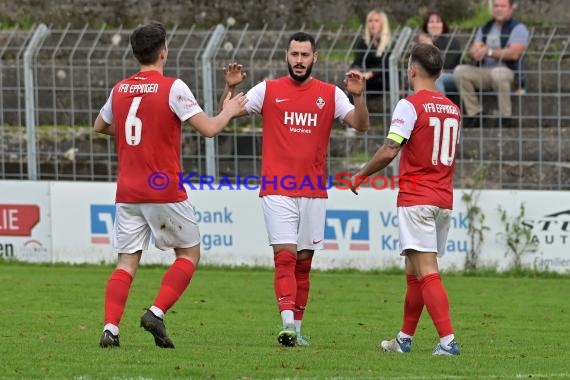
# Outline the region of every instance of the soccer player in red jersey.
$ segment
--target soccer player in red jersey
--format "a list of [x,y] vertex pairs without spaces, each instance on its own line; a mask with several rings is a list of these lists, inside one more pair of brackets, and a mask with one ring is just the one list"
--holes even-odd
[[[442,70],[442,59],[440,51],[431,44],[417,44],[412,49],[407,71],[409,81],[415,93],[399,101],[393,113],[390,130],[386,140],[373,157],[353,178],[353,191],[357,194],[358,176],[368,176],[385,168],[401,150],[399,174],[402,178],[397,201],[400,242],[405,262],[407,289],[404,305],[403,325],[395,339],[380,342],[380,347],[386,351],[404,353],[410,352],[413,336],[425,305],[440,337],[440,342],[433,351],[433,355],[459,355],[459,347],[456,342],[451,322],[448,298],[439,274],[437,257],[443,255],[450,224],[450,218],[453,201],[453,174],[460,127],[460,112],[456,105],[436,90],[435,82]],[[416,182],[414,186],[404,178],[415,178]]]
[[220,132],[235,115],[244,111],[247,100],[243,94],[225,99],[223,109],[216,117],[209,117],[202,111],[190,89],[182,80],[164,76],[163,71],[168,53],[165,28],[159,23],[151,23],[135,29],[130,38],[133,54],[140,64],[140,71],[116,84],[94,123],[94,131],[115,136],[119,170],[116,195],[116,215],[114,223],[113,246],[118,251],[118,264],[108,280],[105,296],[105,316],[103,332],[100,341],[100,347],[119,347],[119,326],[125,307],[132,282],[138,268],[143,250],[147,249],[152,234],[157,248],[163,250],[174,249],[176,259],[164,276],[157,296],[151,307],[141,316],[141,326],[153,335],[156,345],[163,348],[175,348],[167,334],[163,320],[164,315],[180,297],[189,284],[200,258],[200,237],[194,210],[183,187],[179,186],[181,131],[182,122],[187,122],[204,136],[211,137]]
[[[285,54],[289,75],[277,79],[262,81],[246,93],[248,100],[244,114],[258,113],[262,115],[263,144],[262,149],[262,176],[260,193],[269,243],[273,247],[275,268],[274,286],[278,307],[281,314],[283,327],[278,336],[279,343],[285,346],[308,345],[308,340],[301,335],[301,325],[309,294],[311,265],[314,251],[323,248],[326,211],[325,202],[327,196],[326,161],[328,144],[334,120],[338,119],[359,131],[367,131],[369,124],[369,117],[363,92],[365,84],[364,76],[355,71],[348,72],[344,81],[346,88],[354,97],[354,106],[350,103],[345,93],[336,86],[311,77],[312,68],[318,57],[314,38],[306,33],[299,32],[290,36]],[[234,92],[234,88],[245,79],[242,65],[235,63],[225,67],[226,91]]]

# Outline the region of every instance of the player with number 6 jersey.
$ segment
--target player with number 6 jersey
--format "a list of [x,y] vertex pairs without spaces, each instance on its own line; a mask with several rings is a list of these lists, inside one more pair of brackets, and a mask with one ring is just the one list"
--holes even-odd
[[412,49],[407,71],[409,82],[414,90],[414,94],[398,102],[393,113],[389,134],[384,144],[367,164],[353,177],[352,190],[357,194],[360,179],[383,169],[401,152],[399,173],[402,178],[414,178],[415,182],[401,180],[397,203],[401,253],[405,258],[407,290],[405,298],[403,324],[395,339],[381,341],[378,347],[388,352],[410,353],[414,333],[425,305],[441,340],[433,351],[433,355],[460,355],[451,322],[448,297],[438,272],[438,256],[443,255],[449,229],[453,199],[453,174],[456,150],[460,134],[460,113],[458,107],[437,90],[435,83],[441,72],[443,64],[440,49],[430,44],[417,44]]
[[[101,113],[103,119],[124,127],[115,129],[115,140],[119,166],[116,202],[131,203],[143,202],[148,203],[157,203],[180,202],[187,198],[186,190],[178,184],[178,174],[182,171],[180,161],[181,123],[202,111],[189,88],[182,80],[165,76],[155,70],[139,72],[116,84],[107,103],[103,107]],[[159,191],[148,185],[149,177],[154,173],[164,173],[163,183],[155,183],[159,187],[166,186]]]
[[231,100],[231,93],[223,102],[223,109],[216,117],[209,117],[203,112],[189,88],[182,80],[162,75],[168,54],[165,28],[160,23],[150,23],[136,29],[131,35],[130,41],[133,53],[140,65],[140,71],[115,85],[94,124],[95,131],[115,137],[119,169],[116,197],[116,206],[113,236],[113,247],[118,251],[118,264],[108,280],[105,295],[105,308],[104,325],[99,344],[104,348],[119,347],[119,326],[126,304],[131,285],[139,264],[143,250],[147,249],[152,235],[157,248],[163,250],[174,249],[176,259],[164,276],[158,293],[152,305],[141,317],[140,325],[153,336],[155,344],[162,348],[175,348],[168,335],[162,318],[183,293],[189,284],[200,257],[200,235],[194,210],[183,187],[179,186],[181,131],[182,123],[186,122],[204,136],[211,137],[220,132],[232,118],[245,110],[246,98],[240,93]]

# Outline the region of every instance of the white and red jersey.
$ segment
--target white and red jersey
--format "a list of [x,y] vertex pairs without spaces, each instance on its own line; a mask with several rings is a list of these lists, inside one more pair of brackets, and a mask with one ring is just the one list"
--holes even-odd
[[[182,170],[180,162],[181,122],[202,111],[194,96],[186,84],[179,79],[163,76],[159,71],[142,71],[117,83],[114,87],[106,103],[101,110],[101,116],[106,123],[115,125],[115,142],[118,159],[118,176],[116,202],[121,203],[174,203],[187,199],[187,194],[183,187],[179,187],[179,174]],[[161,186],[168,178],[169,184],[162,190],[158,190],[148,182],[150,177],[157,172],[164,173],[165,177],[152,184]]]
[[398,207],[421,205],[432,205],[452,210],[453,200],[453,173],[455,165],[455,158],[460,132],[460,112],[458,107],[441,93],[426,90],[422,90],[398,102],[392,117],[390,131],[395,133],[407,139],[402,147],[400,156],[399,173],[401,177],[397,203]]
[[343,120],[354,107],[349,101],[345,93],[336,86],[312,78],[302,85],[288,76],[259,83],[246,94],[248,101],[246,107],[249,113],[261,113],[263,120],[262,173],[260,196],[269,195],[282,195],[294,197],[327,198],[326,157],[331,130],[335,118]]

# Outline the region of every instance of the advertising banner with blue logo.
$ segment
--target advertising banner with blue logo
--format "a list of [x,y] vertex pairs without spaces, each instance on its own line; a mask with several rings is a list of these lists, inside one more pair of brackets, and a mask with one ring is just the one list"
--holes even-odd
[[[115,217],[115,183],[0,181],[0,257],[33,262],[111,263],[116,261],[116,254],[112,248],[113,228]],[[482,190],[477,205],[484,216],[485,229],[479,264],[505,269],[513,264],[515,256],[512,250],[513,227],[528,229],[531,244],[525,246],[519,257],[523,265],[562,272],[570,272],[570,198],[567,193],[556,191],[524,191]],[[396,191],[365,188],[357,196],[346,190],[330,189],[327,204],[324,243],[325,249],[317,254],[313,264],[320,269],[349,268],[368,270],[403,265],[399,244],[398,221],[396,207]],[[237,266],[273,266],[272,251],[268,244],[261,206],[257,191],[223,189],[189,191],[201,233],[202,263]],[[465,191],[455,190],[454,208],[445,254],[440,261],[441,267],[463,269],[466,256],[472,245],[466,206],[461,199]],[[151,243],[151,248],[143,254],[142,263],[171,263],[174,259],[172,251],[160,251]],[[524,205],[525,216],[519,219],[521,205]]]

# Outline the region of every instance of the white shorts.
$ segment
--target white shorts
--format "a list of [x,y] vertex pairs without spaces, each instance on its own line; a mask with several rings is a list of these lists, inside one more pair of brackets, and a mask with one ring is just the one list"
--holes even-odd
[[297,244],[297,251],[304,250],[321,250],[324,246],[324,235],[326,212],[326,198],[318,198],[292,197],[277,195],[268,195],[262,197],[262,205],[267,233],[270,245],[281,244]]
[[398,217],[400,236],[401,254],[405,256],[405,250],[410,249],[422,252],[436,252],[438,257],[443,256],[450,226],[451,210],[429,205],[416,205],[418,206],[398,207]]
[[120,253],[134,253],[138,251],[147,249],[152,235],[156,248],[163,250],[178,248],[187,248],[195,246],[200,243],[200,235],[193,204],[187,199],[177,203],[117,203],[113,239],[113,247]]

